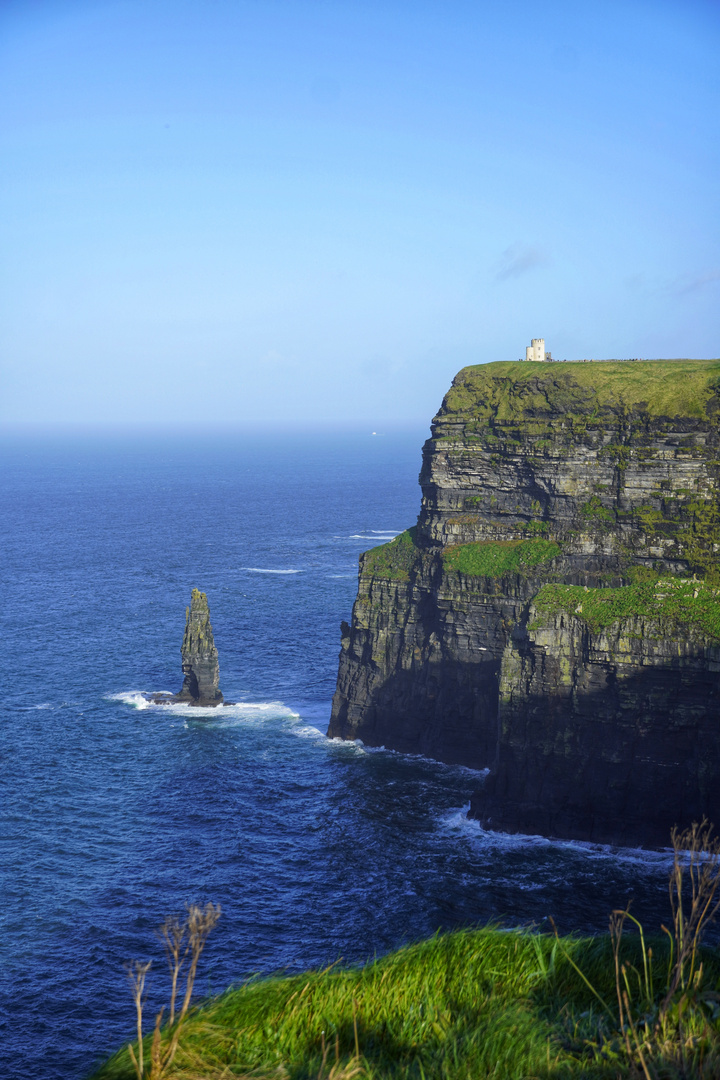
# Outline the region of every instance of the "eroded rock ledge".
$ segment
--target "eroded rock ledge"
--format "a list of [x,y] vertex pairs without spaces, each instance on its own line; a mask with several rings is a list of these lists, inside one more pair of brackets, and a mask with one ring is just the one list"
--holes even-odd
[[421,510],[417,527],[361,557],[359,587],[351,625],[343,624],[339,670],[329,734],[491,770],[472,802],[471,814],[493,828],[606,842],[665,844],[671,827],[706,815],[720,824],[720,361],[651,361],[631,363],[553,364],[498,363],[461,370],[442,404],[423,452]]

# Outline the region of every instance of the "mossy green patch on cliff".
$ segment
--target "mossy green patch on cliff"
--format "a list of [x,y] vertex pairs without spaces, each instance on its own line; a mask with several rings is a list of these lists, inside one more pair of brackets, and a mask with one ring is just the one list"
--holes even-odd
[[408,580],[410,570],[417,552],[415,543],[416,527],[405,531],[388,543],[369,550],[364,556],[363,568],[365,572],[377,577],[395,580]]
[[496,578],[511,574],[523,573],[558,556],[561,552],[560,546],[552,541],[541,539],[473,542],[462,545],[447,547],[443,553],[443,561],[446,568],[468,575]]
[[707,584],[720,585],[720,510],[715,499],[660,497],[658,502],[661,509],[645,504],[632,508],[629,520],[651,541],[671,540],[675,546],[671,556],[687,562],[688,572],[703,577]]
[[683,529],[680,545],[683,555],[688,561],[692,569],[704,575],[708,583],[715,584],[720,583],[720,568],[717,551],[720,541],[720,513],[716,501],[696,499],[685,504],[682,509],[690,520],[688,528]]
[[649,582],[642,582],[617,588],[595,588],[551,583],[544,586],[533,600],[539,614],[569,613],[581,619],[594,631],[599,631],[625,619],[641,617],[666,623],[670,626],[684,625],[697,627],[710,637],[720,639],[720,590],[698,581],[673,578],[664,578]]
[[609,522],[614,521],[614,514],[603,505],[598,495],[593,495],[587,502],[580,507],[580,511],[584,518],[588,520],[603,521]]
[[720,385],[720,360],[687,360],[573,363],[502,362],[466,367],[460,371],[445,399],[440,416],[453,414],[475,424],[474,430],[481,432],[481,421],[499,420],[542,419],[553,413],[578,414],[590,422],[605,411],[636,411],[652,416],[706,418],[708,403]]
[[[621,444],[612,444],[602,448],[598,455],[600,460],[607,460],[611,462],[622,472],[626,470],[630,462],[631,456],[631,452],[628,446]],[[649,451],[645,448],[641,448],[640,450],[636,450],[636,454],[639,458],[648,455]]]
[[550,526],[548,522],[544,521],[531,520],[523,525],[521,527],[524,532],[532,536],[544,536],[549,532]]

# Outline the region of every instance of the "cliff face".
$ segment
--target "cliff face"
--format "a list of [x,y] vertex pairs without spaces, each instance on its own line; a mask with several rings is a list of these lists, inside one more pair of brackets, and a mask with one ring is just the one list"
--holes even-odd
[[423,451],[421,511],[416,528],[361,557],[359,588],[351,625],[343,624],[342,650],[329,734],[492,770],[472,802],[471,813],[494,828],[604,841],[667,843],[669,828],[705,814],[720,824],[720,427],[720,361],[657,361],[628,363],[554,364],[499,363],[462,370],[445,399]]

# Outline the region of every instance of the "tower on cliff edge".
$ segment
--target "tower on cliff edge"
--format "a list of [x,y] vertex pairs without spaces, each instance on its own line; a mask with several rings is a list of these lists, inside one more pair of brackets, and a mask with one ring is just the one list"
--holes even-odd
[[551,354],[545,352],[545,340],[541,338],[536,338],[531,340],[531,345],[526,348],[526,353],[525,360],[528,361],[542,362],[551,359]]

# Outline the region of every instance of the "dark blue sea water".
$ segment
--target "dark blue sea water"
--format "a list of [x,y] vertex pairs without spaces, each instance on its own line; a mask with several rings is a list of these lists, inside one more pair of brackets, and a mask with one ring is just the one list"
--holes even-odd
[[[215,901],[224,913],[206,949],[200,994],[214,993],[249,974],[363,960],[436,930],[500,918],[512,926],[554,916],[561,930],[603,930],[610,909],[635,894],[635,911],[655,926],[663,916],[667,857],[484,833],[463,814],[479,775],[425,760],[328,740],[325,736],[336,672],[340,619],[349,619],[356,583],[358,553],[414,523],[419,506],[418,474],[423,430],[392,435],[225,435],[186,431],[174,435],[6,437],[1,444],[2,699],[1,727],[3,1076],[61,1080],[84,1077],[93,1064],[133,1035],[133,1015],[123,964],[134,958],[156,958],[149,980],[150,1007],[164,1000],[165,970],[154,928],[191,901]],[[208,592],[225,697],[241,703],[219,712],[147,706],[140,691],[178,689],[184,613],[192,585]]]

